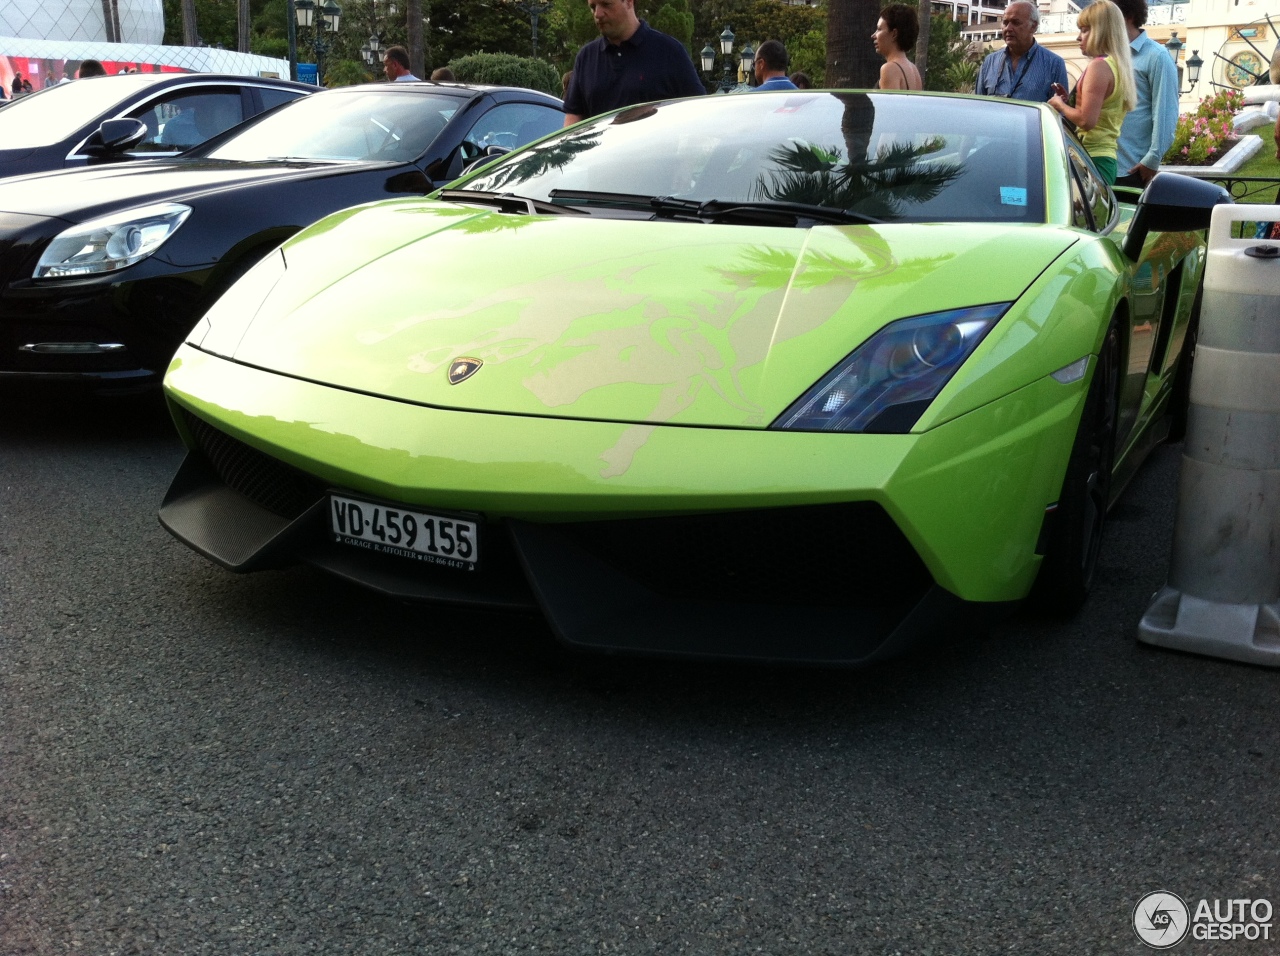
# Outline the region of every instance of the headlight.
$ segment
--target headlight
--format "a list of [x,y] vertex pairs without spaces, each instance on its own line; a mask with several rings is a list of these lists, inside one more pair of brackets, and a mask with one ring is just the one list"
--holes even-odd
[[129,210],[76,225],[59,234],[43,253],[33,274],[34,278],[72,277],[101,274],[123,269],[153,254],[179,227],[191,213],[191,207],[176,203],[165,203]]
[[996,304],[929,314],[891,323],[854,351],[790,407],[771,425],[771,429],[876,433],[906,433],[1012,303]]

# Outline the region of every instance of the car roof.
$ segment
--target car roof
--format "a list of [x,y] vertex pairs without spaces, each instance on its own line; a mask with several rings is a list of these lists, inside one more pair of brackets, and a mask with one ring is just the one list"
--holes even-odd
[[486,93],[526,95],[558,104],[562,102],[559,97],[531,88],[510,86],[453,82],[444,83],[426,80],[418,81],[398,81],[362,84],[354,86],[340,87],[322,91],[327,95],[365,91],[372,89],[399,92],[434,92],[467,96]]

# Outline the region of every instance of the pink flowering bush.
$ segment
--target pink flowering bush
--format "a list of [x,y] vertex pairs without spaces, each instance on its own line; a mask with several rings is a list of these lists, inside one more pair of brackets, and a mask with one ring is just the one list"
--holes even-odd
[[1233,123],[1234,114],[1243,106],[1244,94],[1235,90],[1222,90],[1214,95],[1203,98],[1195,113],[1182,114],[1178,120],[1173,143],[1163,159],[1163,163],[1175,165],[1207,165],[1216,162],[1236,140]]

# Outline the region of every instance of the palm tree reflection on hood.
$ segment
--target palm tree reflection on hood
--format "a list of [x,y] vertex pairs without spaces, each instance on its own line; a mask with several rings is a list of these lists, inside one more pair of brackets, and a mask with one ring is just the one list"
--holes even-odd
[[942,149],[946,143],[941,136],[904,142],[887,133],[871,156],[875,108],[867,94],[834,94],[845,103],[841,129],[845,140],[843,154],[839,147],[790,142],[771,151],[770,159],[778,169],[761,175],[755,184],[756,198],[818,205],[857,212],[888,222],[902,217],[906,206],[928,202],[964,172],[959,161],[922,162],[923,158]]

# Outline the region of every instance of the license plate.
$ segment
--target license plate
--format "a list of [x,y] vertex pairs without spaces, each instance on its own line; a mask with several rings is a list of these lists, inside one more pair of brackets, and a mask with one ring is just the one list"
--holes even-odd
[[463,570],[474,570],[478,561],[479,528],[477,522],[460,517],[422,512],[388,504],[330,494],[329,511],[331,530],[335,541],[375,552],[413,559]]

